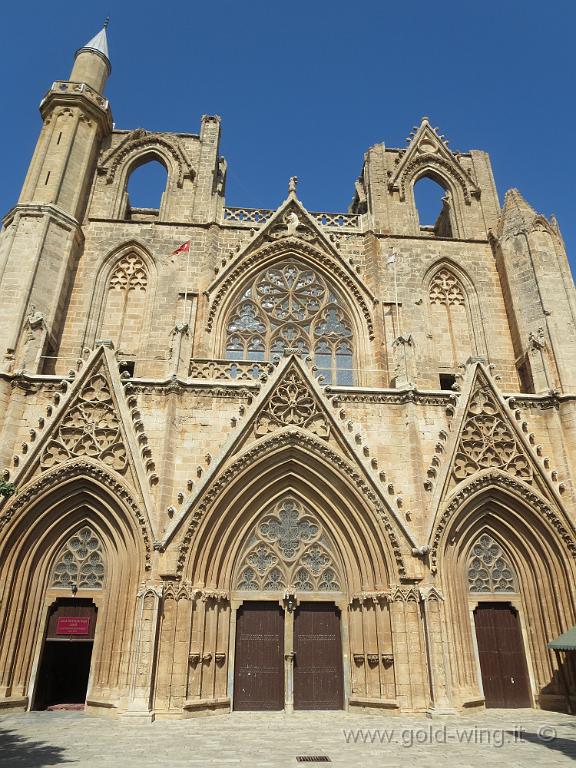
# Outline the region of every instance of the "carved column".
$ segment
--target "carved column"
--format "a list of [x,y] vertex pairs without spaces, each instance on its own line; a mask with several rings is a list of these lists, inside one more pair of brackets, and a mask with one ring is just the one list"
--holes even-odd
[[443,598],[440,592],[434,587],[420,588],[420,597],[424,621],[425,635],[431,698],[431,705],[428,711],[429,715],[448,714],[455,714],[456,710],[452,707],[451,695],[449,657],[448,653]]
[[134,658],[131,676],[128,706],[124,716],[143,719],[151,722],[154,718],[154,712],[152,707],[160,610],[163,591],[163,585],[148,585],[144,584],[138,593],[133,654]]
[[397,588],[392,592],[390,605],[393,651],[393,658],[396,680],[396,698],[401,709],[414,710],[425,710],[429,704],[426,675],[426,655],[422,624],[419,608],[419,594],[415,588]]

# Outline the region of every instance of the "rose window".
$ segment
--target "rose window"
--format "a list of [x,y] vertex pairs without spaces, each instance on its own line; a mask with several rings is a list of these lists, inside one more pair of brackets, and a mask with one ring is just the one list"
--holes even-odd
[[244,290],[230,311],[226,324],[226,340],[225,355],[227,359],[261,361],[289,353],[305,356],[312,356],[325,383],[353,384],[353,337],[350,320],[337,293],[322,276],[295,260],[271,266],[257,275]]

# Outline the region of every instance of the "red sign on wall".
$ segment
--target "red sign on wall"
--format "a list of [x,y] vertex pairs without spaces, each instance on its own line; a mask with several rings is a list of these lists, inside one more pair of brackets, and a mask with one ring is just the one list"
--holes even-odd
[[90,631],[90,617],[61,617],[57,619],[56,631],[56,635],[88,635]]

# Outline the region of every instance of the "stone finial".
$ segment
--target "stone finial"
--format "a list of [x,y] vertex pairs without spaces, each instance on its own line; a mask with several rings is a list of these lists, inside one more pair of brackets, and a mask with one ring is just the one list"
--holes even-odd
[[288,191],[289,195],[296,195],[297,190],[298,178],[297,176],[292,176],[289,178],[288,187]]

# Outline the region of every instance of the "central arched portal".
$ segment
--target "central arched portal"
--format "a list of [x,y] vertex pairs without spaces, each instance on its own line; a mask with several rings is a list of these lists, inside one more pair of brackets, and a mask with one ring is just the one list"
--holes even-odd
[[331,538],[312,509],[289,493],[265,509],[249,533],[240,551],[235,570],[233,596],[235,611],[233,706],[236,710],[342,709],[344,700],[343,648],[341,615],[344,588],[342,563]]

